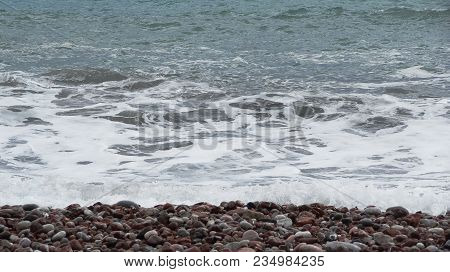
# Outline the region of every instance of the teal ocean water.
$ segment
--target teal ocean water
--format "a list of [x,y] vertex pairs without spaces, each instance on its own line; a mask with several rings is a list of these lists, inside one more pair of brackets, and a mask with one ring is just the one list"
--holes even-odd
[[372,204],[384,207],[395,205],[437,213],[447,210],[450,197],[450,3],[444,0],[364,1],[208,1],[204,0],[182,1],[137,0],[17,1],[0,1],[0,203],[35,202],[57,206],[71,203],[110,202],[126,198],[143,203],[218,201],[235,199],[250,200],[264,199],[285,202],[324,202],[337,205],[362,206]]

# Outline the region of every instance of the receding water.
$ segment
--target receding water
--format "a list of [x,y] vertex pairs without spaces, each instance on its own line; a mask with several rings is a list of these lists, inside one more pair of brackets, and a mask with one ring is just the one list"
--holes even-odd
[[232,199],[253,200],[263,199],[284,202],[323,202],[339,205],[361,206],[373,204],[383,207],[399,205],[435,213],[445,211],[449,205],[450,173],[450,5],[448,1],[355,1],[181,1],[86,1],[5,1],[0,3],[0,204],[30,202],[60,206],[74,202],[89,203],[98,201],[109,202],[125,198],[149,205],[158,202],[218,202]]

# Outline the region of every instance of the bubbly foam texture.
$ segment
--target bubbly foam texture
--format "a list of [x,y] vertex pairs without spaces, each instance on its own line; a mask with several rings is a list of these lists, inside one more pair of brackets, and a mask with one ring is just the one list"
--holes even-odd
[[[145,80],[129,79],[92,85],[60,85],[47,77],[14,73],[1,77],[0,110],[0,204],[33,202],[45,205],[63,206],[76,202],[88,204],[98,201],[109,203],[122,199],[134,200],[145,206],[163,202],[190,203],[205,201],[216,203],[225,200],[266,200],[297,203],[320,202],[345,206],[377,205],[384,208],[399,205],[436,214],[446,211],[449,204],[450,156],[447,151],[450,141],[449,98],[406,99],[387,95],[355,94],[339,95],[327,93],[264,93],[256,95],[236,96],[204,83],[161,79],[157,77]],[[448,75],[432,73],[417,66],[397,71],[392,78],[401,77],[408,84],[418,79],[424,85],[430,80],[448,80]]]

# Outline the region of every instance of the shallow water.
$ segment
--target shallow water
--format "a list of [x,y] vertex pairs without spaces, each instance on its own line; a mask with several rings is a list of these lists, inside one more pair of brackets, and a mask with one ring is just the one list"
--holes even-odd
[[99,201],[110,202],[126,198],[148,205],[160,202],[217,202],[234,199],[291,202],[318,202],[361,207],[372,204],[382,207],[402,205],[410,209],[437,213],[445,211],[449,205],[450,153],[450,62],[450,7],[447,1],[287,1],[275,4],[271,1],[199,1],[40,1],[36,3],[3,1],[0,10],[0,204],[32,202],[60,206],[75,202],[88,204]]

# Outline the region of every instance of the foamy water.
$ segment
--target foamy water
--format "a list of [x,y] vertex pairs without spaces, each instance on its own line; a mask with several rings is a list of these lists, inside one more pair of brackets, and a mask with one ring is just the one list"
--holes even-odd
[[[316,3],[250,4],[184,3],[172,3],[166,8],[156,2],[137,4],[126,9],[115,3],[105,10],[107,3],[98,0],[91,11],[72,3],[44,1],[42,5],[16,6],[17,10],[0,10],[0,19],[6,22],[0,28],[6,39],[0,42],[0,205],[31,202],[59,207],[74,203],[88,204],[129,199],[144,205],[166,202],[183,203],[264,200],[299,203],[322,202],[340,206],[359,206],[376,205],[383,208],[398,205],[435,214],[445,212],[450,204],[450,95],[450,67],[448,61],[448,8],[435,1],[425,4],[418,1],[409,1],[400,7],[388,1],[384,4],[344,2],[340,7],[330,3]],[[36,32],[29,23],[35,20],[48,22],[42,30]],[[71,15],[74,8],[85,14],[84,21]],[[85,32],[86,25],[98,31],[96,36]],[[24,19],[16,14],[21,9],[29,16]],[[56,14],[65,15],[54,21],[48,19]]]

